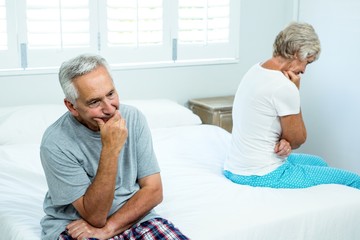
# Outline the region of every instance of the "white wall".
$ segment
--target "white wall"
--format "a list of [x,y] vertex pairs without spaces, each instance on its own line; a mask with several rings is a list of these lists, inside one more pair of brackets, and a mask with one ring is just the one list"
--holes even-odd
[[[114,74],[119,93],[121,99],[128,99],[169,98],[185,104],[189,98],[227,95],[234,94],[241,78],[245,71],[254,63],[263,60],[271,55],[272,42],[277,32],[287,24],[293,17],[293,6],[292,1],[286,0],[241,0],[241,17],[240,42],[240,58],[239,63],[235,64],[216,65],[189,67],[167,68],[115,71]],[[58,82],[56,73],[48,74],[9,76],[5,76],[0,74],[0,80],[1,84],[0,93],[0,106],[11,106],[24,104],[45,103],[57,103],[62,102],[63,95]]]
[[358,59],[360,55],[360,0],[300,0],[300,11],[299,20],[311,23],[318,33],[322,46],[322,52],[319,60],[308,67],[307,72],[302,78],[301,91],[303,113],[308,132],[308,139],[306,143],[300,150],[321,155],[333,166],[347,169],[360,173],[360,105],[360,76],[359,72],[360,66]]

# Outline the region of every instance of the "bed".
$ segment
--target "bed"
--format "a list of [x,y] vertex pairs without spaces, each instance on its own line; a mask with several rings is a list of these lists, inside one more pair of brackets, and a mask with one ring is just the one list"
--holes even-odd
[[[145,114],[152,132],[155,150],[161,169],[164,193],[164,201],[155,209],[158,213],[171,221],[193,240],[245,239],[250,240],[355,240],[360,239],[360,191],[348,187],[336,185],[325,185],[296,190],[282,189],[256,188],[234,184],[222,176],[222,165],[230,142],[231,134],[217,126],[202,124],[199,118],[185,107],[173,101],[164,99],[152,100],[128,100],[123,102],[137,107]],[[42,134],[47,126],[67,110],[63,105],[47,105],[43,104],[0,108],[0,239],[12,240],[39,239],[41,230],[39,222],[43,215],[42,204],[47,187],[39,156],[39,146]]]

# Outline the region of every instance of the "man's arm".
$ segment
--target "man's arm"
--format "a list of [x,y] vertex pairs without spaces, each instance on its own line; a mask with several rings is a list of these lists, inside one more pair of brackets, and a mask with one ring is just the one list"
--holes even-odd
[[108,214],[113,203],[118,165],[118,156],[127,139],[127,129],[125,120],[121,117],[119,112],[115,112],[117,113],[105,123],[101,119],[97,119],[100,129],[102,144],[102,149],[97,172],[93,182],[91,184],[83,196],[73,202],[73,205],[79,213],[83,219],[93,226],[102,228],[106,223]]
[[119,234],[129,228],[147,214],[151,210],[161,202],[163,198],[161,178],[159,173],[142,178],[139,180],[140,190],[131,198],[116,212],[108,219],[105,226],[101,228],[94,227],[82,219],[74,221],[67,226],[68,233],[74,238],[82,239],[83,238],[95,237],[99,239],[107,239]]
[[139,180],[140,190],[131,198],[116,212],[109,218],[104,229],[110,234],[110,237],[118,234],[124,231],[129,228],[143,217],[150,211],[155,207],[162,202],[163,198],[163,193],[160,172],[146,177]]

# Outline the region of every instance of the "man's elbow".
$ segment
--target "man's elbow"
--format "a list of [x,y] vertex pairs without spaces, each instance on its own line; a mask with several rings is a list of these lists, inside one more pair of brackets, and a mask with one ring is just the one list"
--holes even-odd
[[105,226],[107,221],[107,216],[103,217],[94,215],[87,218],[84,218],[88,223],[94,227],[99,228],[101,228]]
[[107,221],[106,220],[104,221],[96,221],[93,225],[94,227],[99,228],[103,228],[106,224]]
[[155,192],[156,198],[156,203],[157,205],[161,203],[163,200],[163,192],[162,187],[158,187],[160,188],[156,189],[156,194]]

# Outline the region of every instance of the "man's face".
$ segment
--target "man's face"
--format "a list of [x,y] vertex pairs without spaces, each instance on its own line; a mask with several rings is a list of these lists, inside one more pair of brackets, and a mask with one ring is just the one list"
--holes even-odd
[[68,102],[66,104],[69,110],[77,120],[90,129],[97,132],[100,128],[94,118],[101,118],[105,122],[114,115],[115,111],[119,110],[119,102],[118,95],[111,77],[105,67],[100,66],[91,72],[74,79],[73,83],[78,92],[78,97],[75,106]]

